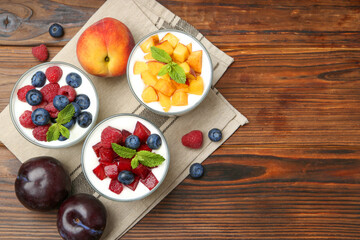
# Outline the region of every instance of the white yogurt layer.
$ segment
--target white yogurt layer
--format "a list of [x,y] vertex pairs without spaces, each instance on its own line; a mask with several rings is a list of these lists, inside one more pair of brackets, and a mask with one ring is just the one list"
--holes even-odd
[[[45,64],[41,64],[31,69],[22,76],[16,84],[10,100],[10,109],[13,120],[13,122],[20,133],[28,140],[33,143],[42,147],[51,148],[59,148],[71,146],[82,140],[95,125],[99,107],[98,97],[94,86],[89,78],[79,70],[65,63],[57,62],[50,62]],[[25,102],[20,101],[17,96],[17,93],[19,89],[27,85],[31,85],[31,77],[38,71],[46,72],[47,67],[58,66],[63,70],[62,76],[58,83],[61,87],[67,85],[65,78],[69,73],[74,72],[80,75],[82,79],[82,83],[79,88],[75,88],[77,95],[82,94],[86,94],[90,100],[90,104],[89,108],[82,111],[87,111],[91,113],[93,118],[90,126],[86,128],[82,128],[76,123],[70,130],[70,138],[65,141],[53,141],[49,142],[39,141],[34,138],[31,129],[24,128],[19,122],[19,118],[24,111],[28,110],[32,111],[32,106]],[[47,79],[45,85],[49,83]],[[39,90],[42,88],[35,88]]]
[[[99,123],[90,134],[85,141],[82,151],[81,164],[82,162],[82,169],[87,179],[94,189],[100,194],[110,199],[120,201],[127,201],[138,200],[143,198],[155,190],[165,178],[169,165],[170,156],[169,155],[168,146],[164,137],[160,131],[151,123],[139,117],[132,115],[125,114],[123,115],[119,115],[113,116]],[[110,178],[108,178],[101,180],[93,173],[93,169],[99,165],[99,159],[91,147],[101,141],[101,134],[104,129],[109,126],[116,128],[120,130],[124,129],[133,134],[137,121],[141,122],[146,127],[153,133],[159,134],[161,137],[162,143],[161,147],[153,152],[159,154],[165,158],[165,161],[158,167],[151,169],[153,174],[154,174],[159,182],[155,188],[151,191],[139,181],[138,185],[135,191],[133,191],[125,186],[120,194],[117,194],[109,190]]]
[[142,61],[146,62],[147,60],[144,59],[145,53],[141,50],[140,45],[151,36],[146,37],[143,41],[139,42],[136,47],[133,51],[129,62],[128,69],[128,76],[131,87],[138,100],[144,105],[151,109],[160,114],[171,115],[180,115],[187,111],[192,109],[196,107],[203,99],[209,90],[211,86],[212,78],[212,65],[211,60],[207,53],[206,49],[200,44],[192,38],[192,37],[181,32],[173,31],[164,31],[157,34],[160,40],[168,33],[172,33],[174,35],[179,39],[179,43],[186,45],[192,42],[192,51],[202,50],[202,71],[201,76],[204,82],[204,91],[202,95],[188,94],[188,106],[172,106],[168,112],[165,112],[159,102],[145,103],[142,99],[141,95],[145,87],[143,80],[141,79],[141,75],[134,75],[133,71],[135,62],[138,61]]

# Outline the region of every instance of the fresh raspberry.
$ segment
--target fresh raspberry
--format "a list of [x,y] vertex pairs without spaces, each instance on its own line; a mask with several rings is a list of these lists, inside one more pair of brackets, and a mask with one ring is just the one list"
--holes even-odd
[[57,95],[60,88],[59,84],[57,83],[50,83],[46,85],[39,91],[42,93],[43,97],[44,100],[48,102],[48,103],[53,102],[54,97]]
[[44,100],[38,105],[34,106],[32,106],[32,111],[34,111],[39,108],[45,108],[48,103]]
[[112,148],[111,143],[115,143],[119,144],[121,142],[122,138],[122,136],[121,131],[115,128],[109,126],[103,130],[101,134],[101,138],[102,146],[105,148]]
[[194,130],[184,135],[181,140],[183,145],[190,148],[197,149],[201,147],[202,145],[203,139],[203,135],[201,131],[197,130]]
[[26,94],[29,90],[34,89],[35,89],[35,87],[31,85],[27,85],[23,87],[18,90],[17,95],[19,100],[23,102],[26,102]]
[[32,132],[34,137],[39,141],[46,141],[46,134],[50,126],[50,124],[49,124],[42,126],[38,126],[35,128],[34,128]]
[[34,47],[32,48],[32,52],[33,56],[39,60],[39,61],[44,62],[48,59],[48,52],[47,48],[45,44],[41,44],[40,46]]
[[54,107],[53,102],[48,103],[45,107],[45,111],[46,109],[49,113],[51,118],[57,118],[59,111],[60,110],[58,110]]
[[149,137],[151,133],[150,130],[147,129],[142,123],[138,122],[137,121],[133,135],[134,135],[138,136],[140,141],[143,143],[146,142],[147,138]]
[[57,83],[60,79],[62,75],[62,73],[63,73],[61,68],[57,66],[55,66],[47,68],[45,73],[46,77],[49,81],[51,83]]
[[63,95],[67,97],[70,102],[73,102],[75,100],[76,96],[76,92],[74,88],[68,85],[66,85],[62,86],[58,91],[58,94],[56,95]]
[[19,118],[20,123],[23,127],[32,129],[36,127],[36,126],[32,121],[31,117],[32,111],[26,110]]

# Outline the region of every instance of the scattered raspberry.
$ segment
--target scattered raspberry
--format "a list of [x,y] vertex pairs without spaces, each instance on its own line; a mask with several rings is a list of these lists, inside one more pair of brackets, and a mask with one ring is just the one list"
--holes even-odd
[[36,139],[40,141],[46,141],[46,134],[50,126],[50,124],[46,124],[48,125],[41,126],[37,126],[37,127],[33,129],[32,133],[35,138]]
[[36,125],[32,122],[31,117],[32,111],[26,110],[19,118],[20,123],[23,127],[32,129],[36,127]]
[[18,99],[23,102],[26,102],[26,94],[29,90],[34,89],[35,89],[35,87],[31,85],[26,85],[28,86],[25,86],[19,89],[17,93]]
[[54,97],[57,95],[60,88],[59,84],[57,83],[50,83],[46,85],[39,91],[42,93],[43,97],[44,100],[48,102],[48,103],[53,102]]
[[101,142],[103,147],[106,148],[112,148],[111,143],[115,143],[119,144],[121,142],[122,138],[122,136],[121,131],[112,127],[109,126],[103,130],[101,134]]
[[32,48],[32,52],[33,56],[39,60],[39,61],[44,62],[48,59],[48,51],[45,44],[41,44],[40,46],[34,47]]
[[39,105],[33,106],[32,107],[32,111],[34,111],[39,108],[45,108],[48,103],[47,102],[43,100]]
[[183,145],[190,148],[197,149],[201,147],[202,145],[203,139],[203,135],[201,131],[197,130],[194,130],[184,135],[181,140]]
[[45,111],[46,109],[49,113],[51,118],[57,118],[59,111],[54,107],[53,102],[48,103],[45,107]]
[[46,77],[49,81],[51,83],[57,83],[60,79],[62,75],[62,73],[63,73],[61,68],[57,66],[55,66],[47,68],[46,72],[45,73]]
[[68,85],[66,85],[62,86],[58,91],[58,94],[56,95],[63,95],[67,97],[70,102],[73,102],[75,100],[76,96],[76,92],[74,88]]

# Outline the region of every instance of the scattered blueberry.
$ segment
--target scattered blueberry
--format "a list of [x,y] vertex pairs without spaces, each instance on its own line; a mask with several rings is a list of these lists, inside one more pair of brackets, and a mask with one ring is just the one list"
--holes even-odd
[[191,165],[190,170],[190,176],[193,178],[199,178],[203,175],[204,171],[204,167],[200,164],[199,163],[195,163]]
[[69,103],[69,100],[66,96],[62,95],[56,95],[53,100],[53,104],[56,109],[60,111],[64,109]]
[[68,139],[60,134],[59,138],[57,139],[60,141],[64,141]]
[[64,34],[64,30],[62,26],[56,23],[54,24],[52,24],[49,28],[49,33],[52,37],[57,38],[62,37]]
[[31,105],[31,106],[35,106],[40,104],[41,103],[43,98],[42,94],[39,90],[33,89],[29,90],[26,94],[26,99],[27,103]]
[[132,183],[133,182],[135,178],[134,179],[134,174],[131,172],[126,170],[119,172],[118,178],[119,182],[123,183],[124,185],[128,185]]
[[77,119],[77,123],[78,123],[80,127],[85,128],[89,126],[91,124],[92,120],[92,114],[88,112],[84,111],[85,112],[81,112]]
[[208,136],[211,141],[216,142],[220,141],[222,138],[222,134],[221,130],[217,129],[218,128],[214,128],[212,129],[208,132]]
[[132,149],[137,149],[140,145],[140,140],[138,136],[134,135],[129,135],[125,140],[125,146]]
[[74,126],[75,122],[75,119],[73,118],[67,123],[66,123],[62,125],[68,129],[70,129]]
[[77,103],[73,102],[71,104],[73,105],[75,110],[74,117],[78,117],[79,116],[81,112],[81,108],[80,107]]
[[161,137],[157,134],[151,134],[148,138],[146,142],[148,146],[152,149],[156,149],[160,148],[160,147],[162,143]]
[[45,85],[46,79],[46,75],[41,71],[36,72],[33,76],[32,75],[31,82],[32,86],[37,87],[43,87]]
[[42,126],[48,124],[48,123],[50,119],[50,115],[48,111],[47,111],[43,108],[38,108],[32,112],[31,117],[32,120],[35,125]]
[[87,109],[90,105],[90,100],[88,96],[84,94],[79,94],[75,99],[75,103],[77,103],[80,107],[83,110]]
[[79,87],[82,83],[82,79],[80,75],[76,73],[72,72],[73,73],[69,73],[66,77],[66,83],[72,87],[75,88]]

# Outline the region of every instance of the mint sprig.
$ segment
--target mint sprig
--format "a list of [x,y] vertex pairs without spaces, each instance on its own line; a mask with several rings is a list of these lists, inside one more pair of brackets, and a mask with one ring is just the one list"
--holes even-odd
[[48,142],[56,140],[59,138],[60,134],[66,138],[70,138],[70,131],[65,127],[62,125],[67,123],[72,120],[74,113],[75,115],[75,109],[73,105],[72,104],[68,104],[65,108],[58,113],[58,117],[56,119],[56,123],[50,126],[46,134],[46,139]]
[[186,81],[186,76],[185,72],[182,67],[178,64],[172,61],[172,59],[170,55],[165,51],[164,50],[154,46],[153,45],[150,49],[151,51],[152,57],[156,60],[160,62],[167,63],[160,70],[158,74],[160,76],[162,76],[168,73],[169,73],[170,76],[175,82],[184,84]]
[[164,162],[165,158],[162,156],[158,154],[152,152],[141,150],[143,151],[136,152],[136,150],[121,146],[115,143],[112,143],[112,148],[120,157],[127,158],[132,158],[131,162],[131,166],[134,170],[140,163],[148,167],[154,167],[158,166]]

